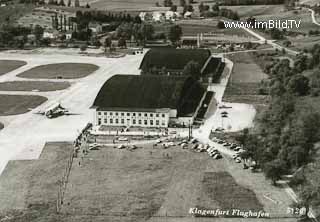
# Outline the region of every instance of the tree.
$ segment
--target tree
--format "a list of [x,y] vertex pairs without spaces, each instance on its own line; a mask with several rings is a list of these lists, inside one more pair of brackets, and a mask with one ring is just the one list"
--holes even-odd
[[283,39],[283,34],[280,30],[276,28],[272,28],[270,31],[271,38],[277,40]]
[[223,21],[218,21],[217,26],[217,28],[222,29],[226,28],[225,27],[225,25]]
[[180,6],[183,7],[186,5],[186,1],[184,0],[180,0]]
[[303,54],[299,54],[294,62],[294,68],[296,72],[300,73],[304,71],[308,68],[308,58],[307,56]]
[[177,10],[177,6],[176,5],[172,5],[170,10],[174,12],[178,11]]
[[86,7],[86,8],[90,8],[90,6],[87,2]]
[[270,95],[279,97],[283,95],[286,91],[286,90],[282,82],[278,80],[274,80],[276,81],[273,81],[270,87]]
[[166,7],[171,7],[173,4],[172,0],[164,0],[163,6],[164,5]]
[[202,1],[198,6],[198,8],[200,13],[204,11],[204,5]]
[[61,6],[65,6],[65,4],[64,0],[60,0],[59,5]]
[[220,9],[218,4],[216,3],[212,5],[212,11],[214,11],[218,12]]
[[320,186],[318,185],[314,185],[309,183],[309,184],[304,185],[300,190],[299,193],[300,200],[299,205],[303,206],[306,208],[305,215],[303,216],[307,217],[310,210],[310,206],[313,205],[319,205],[320,203]]
[[33,31],[34,34],[37,42],[40,41],[43,35],[44,30],[40,25],[36,25]]
[[109,36],[108,35],[105,39],[104,43],[104,47],[106,48],[110,48],[112,43],[111,37]]
[[308,94],[310,89],[309,83],[309,79],[306,77],[300,74],[298,74],[293,76],[292,76],[289,81],[287,85],[287,89],[290,90],[288,91],[299,96],[303,96]]
[[118,43],[118,47],[122,48],[126,48],[126,42],[125,38],[121,37],[120,39],[119,37]]
[[190,76],[194,78],[195,80],[199,80],[201,76],[201,68],[199,64],[199,63],[196,62],[192,60],[193,61],[188,62],[184,68],[182,73],[183,73],[184,76]]
[[81,52],[82,52],[86,51],[87,47],[88,46],[84,44],[80,46],[80,48]]
[[168,38],[173,44],[175,44],[180,40],[183,33],[182,32],[182,28],[178,25],[173,25],[175,26],[171,26],[169,31]]
[[281,160],[276,160],[269,162],[264,165],[264,169],[265,175],[268,179],[271,179],[273,185],[276,185],[276,181],[280,179],[282,174],[284,171],[284,164],[279,161]]
[[67,6],[70,7],[71,7],[71,0],[68,0]]

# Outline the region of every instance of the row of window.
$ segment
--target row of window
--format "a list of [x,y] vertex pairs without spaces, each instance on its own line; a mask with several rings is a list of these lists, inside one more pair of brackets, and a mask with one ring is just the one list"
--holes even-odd
[[[142,125],[160,126],[160,121],[158,120],[155,121],[151,120],[137,120],[133,119],[132,121],[132,125],[136,125],[136,124],[140,125],[144,124]],[[104,121],[104,124],[117,124],[122,123],[120,124],[125,124],[125,120],[123,119],[109,119],[109,123],[107,118],[106,118],[102,121]],[[165,121],[161,121],[161,125],[164,126],[165,126]],[[100,126],[101,122],[101,118],[98,119],[98,123]],[[129,125],[130,125],[130,121],[128,118],[127,123]]]
[[[158,117],[160,117],[160,114],[159,113],[153,114],[155,113],[144,113],[143,117],[155,117],[153,116]],[[112,115],[119,116],[125,116],[125,113],[121,112],[121,113],[116,112],[112,113],[114,112],[109,112],[109,115],[112,116]],[[142,113],[140,112],[136,113],[126,113],[126,116],[137,116],[141,117],[142,115]],[[98,114],[99,115],[108,115],[108,112],[103,112],[99,111]],[[165,118],[165,114],[161,114],[161,117]]]

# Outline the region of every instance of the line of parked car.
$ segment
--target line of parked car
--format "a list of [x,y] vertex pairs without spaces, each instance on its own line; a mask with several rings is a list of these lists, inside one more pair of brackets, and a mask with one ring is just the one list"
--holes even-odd
[[193,144],[190,148],[196,152],[207,152],[209,156],[213,158],[214,159],[218,159],[222,158],[222,156],[218,150],[212,146],[211,146],[207,144],[203,144],[198,142],[197,139],[194,138],[189,141],[185,140],[181,142],[180,143],[179,145],[184,149],[185,149],[189,147],[188,142],[189,144]]
[[213,140],[212,141],[222,145],[223,146],[230,149],[231,150],[235,151],[235,154],[232,155],[232,157],[237,163],[241,163],[242,162],[242,158],[240,156],[241,153],[245,151],[242,147],[242,146],[239,145],[235,143],[231,143],[224,140],[219,139],[215,137],[211,139]]

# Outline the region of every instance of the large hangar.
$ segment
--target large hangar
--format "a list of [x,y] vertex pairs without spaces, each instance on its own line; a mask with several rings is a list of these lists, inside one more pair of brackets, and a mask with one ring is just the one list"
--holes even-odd
[[159,127],[168,127],[171,122],[184,125],[192,124],[198,110],[199,106],[205,95],[205,89],[196,81],[190,77],[153,76],[119,75],[115,75],[106,82],[100,90],[96,98],[92,107],[95,111],[94,121],[94,125],[121,126]]

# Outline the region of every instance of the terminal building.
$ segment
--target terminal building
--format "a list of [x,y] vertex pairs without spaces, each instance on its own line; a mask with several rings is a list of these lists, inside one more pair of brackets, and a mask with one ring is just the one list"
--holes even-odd
[[166,128],[172,123],[182,125],[187,125],[192,124],[196,115],[205,96],[205,89],[196,81],[190,77],[153,76],[119,75],[115,75],[106,82],[100,90],[96,98],[92,107],[94,110],[94,125],[117,126],[131,127],[129,126],[146,127]]

